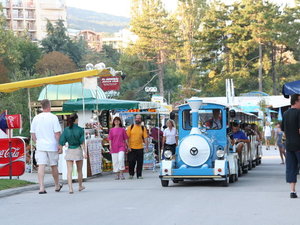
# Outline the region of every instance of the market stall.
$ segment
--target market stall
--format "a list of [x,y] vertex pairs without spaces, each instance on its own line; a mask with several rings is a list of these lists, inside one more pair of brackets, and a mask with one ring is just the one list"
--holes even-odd
[[[85,83],[89,83],[90,79],[101,77],[111,76],[112,75],[110,69],[104,68],[106,69],[95,69],[91,70],[72,73],[41,78],[26,80],[1,84],[0,85],[0,92],[9,93],[9,92],[13,92],[19,90],[23,88],[27,88],[28,97],[29,115],[29,122],[31,123],[32,114],[31,109],[30,87],[31,88],[38,87],[50,84],[67,84],[79,82]],[[32,160],[33,156],[31,154],[31,172],[32,170]],[[82,95],[83,97],[84,89],[83,84],[82,86]],[[31,147],[31,151],[33,149],[32,145]],[[83,110],[84,112],[84,107]]]
[[[68,101],[63,104],[63,111],[76,111],[79,116],[79,126],[85,127],[87,140],[89,144],[89,140],[98,139],[102,139],[101,146],[102,150],[101,150],[103,158],[102,161],[102,167],[104,171],[109,171],[112,169],[111,160],[111,156],[109,152],[108,143],[107,137],[109,132],[109,125],[112,117],[117,115],[123,117],[123,121],[126,126],[133,123],[132,118],[129,123],[125,122],[126,118],[130,118],[135,114],[139,114],[151,116],[152,115],[156,119],[158,114],[155,108],[159,108],[159,104],[151,102],[126,100],[106,99],[96,100],[98,99],[78,99]],[[151,144],[148,148],[152,151],[145,156],[145,159],[149,159],[145,165],[150,165],[153,169],[153,165],[152,154],[153,147]],[[83,118],[82,112],[83,104],[86,111],[85,116],[87,117]],[[93,167],[93,163],[89,162],[92,164],[88,167]],[[100,162],[95,162],[98,166]],[[156,112],[148,112],[150,111],[154,111]]]
[[[142,107],[148,107],[152,105],[147,102],[143,102],[127,100],[103,99],[86,98],[84,99],[70,100],[65,102],[63,105],[63,111],[73,112],[76,111],[78,115],[79,119],[79,126],[83,127],[85,128],[86,142],[88,149],[88,153],[87,176],[91,176],[103,170],[94,170],[92,169],[100,166],[104,171],[111,171],[112,167],[111,158],[109,151],[109,143],[107,138],[109,132],[111,117],[119,110],[123,111],[134,110],[138,109]],[[89,151],[93,145],[94,151]],[[85,114],[83,114],[82,108],[86,109],[85,110]],[[91,144],[95,142],[99,144]],[[156,106],[154,103],[152,106]]]

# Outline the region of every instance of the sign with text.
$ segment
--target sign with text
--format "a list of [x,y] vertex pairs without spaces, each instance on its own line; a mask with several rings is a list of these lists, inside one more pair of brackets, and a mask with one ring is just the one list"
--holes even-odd
[[0,176],[10,176],[10,154],[11,156],[12,176],[21,176],[25,171],[25,144],[23,140],[19,138],[2,138],[4,139],[0,139]]
[[99,78],[99,84],[100,88],[104,91],[119,90],[120,88],[120,77],[116,76],[110,76],[106,77],[103,77]]

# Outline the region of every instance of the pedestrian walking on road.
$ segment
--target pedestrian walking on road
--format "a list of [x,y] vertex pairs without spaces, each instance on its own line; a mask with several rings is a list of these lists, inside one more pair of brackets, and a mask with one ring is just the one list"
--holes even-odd
[[161,125],[160,123],[155,127],[151,128],[150,133],[151,138],[152,136],[152,142],[154,145],[155,149],[154,154],[155,152],[155,157],[157,162],[159,161],[159,157],[160,157],[162,143],[163,137],[163,131],[161,131]]
[[75,161],[77,168],[79,188],[78,190],[81,191],[85,189],[85,188],[82,183],[83,183],[83,175],[82,171],[83,163],[83,158],[87,159],[87,152],[84,139],[85,139],[84,134],[84,129],[78,126],[78,118],[77,114],[72,114],[69,118],[69,126],[65,128],[59,140],[60,148],[68,143],[68,148],[65,153],[65,158],[67,165],[67,177],[69,189],[69,193],[72,194],[74,193],[72,183],[72,177],[73,165]]
[[48,99],[44,99],[41,103],[43,112],[34,117],[31,126],[30,132],[33,140],[36,144],[36,153],[35,155],[38,167],[38,179],[40,188],[39,190],[39,194],[45,194],[47,193],[45,189],[44,182],[45,167],[48,163],[51,167],[53,176],[55,184],[55,191],[58,192],[62,189],[62,184],[59,184],[59,175],[57,166],[58,164],[59,154],[61,154],[61,150],[59,149],[58,142],[60,137],[61,131],[61,127],[58,120],[57,116],[51,113],[51,104]]
[[143,179],[142,174],[143,165],[144,153],[144,146],[143,144],[145,143],[146,152],[148,152],[148,136],[147,131],[145,127],[141,125],[142,121],[142,116],[140,115],[136,115],[135,118],[135,124],[132,125],[127,127],[127,135],[129,138],[128,158],[129,168],[129,179],[133,179],[135,172],[135,167],[136,165],[136,169],[137,179]]
[[276,126],[275,138],[277,146],[278,146],[281,159],[281,164],[284,164],[285,160],[285,146],[283,142],[283,139],[284,133],[281,128],[281,124],[279,122]]
[[266,148],[266,150],[270,150],[270,142],[272,135],[272,129],[269,122],[266,122],[266,123],[263,129],[264,133],[265,142]]
[[291,108],[286,111],[283,116],[282,126],[282,130],[284,131],[286,139],[286,183],[290,183],[290,187],[291,191],[290,196],[292,198],[297,198],[296,190],[297,176],[299,170],[298,166],[300,162],[300,105],[300,94],[295,94],[291,96]]
[[110,129],[109,136],[108,136],[110,148],[110,152],[112,157],[113,168],[113,172],[117,173],[115,179],[118,180],[120,179],[123,180],[125,179],[123,172],[125,169],[125,154],[127,150],[128,146],[128,137],[124,128],[121,120],[120,117],[115,117],[113,120],[112,129]]

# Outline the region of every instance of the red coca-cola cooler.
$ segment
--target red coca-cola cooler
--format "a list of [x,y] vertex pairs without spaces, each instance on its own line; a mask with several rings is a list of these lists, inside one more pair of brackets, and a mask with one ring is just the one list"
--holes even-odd
[[[25,170],[25,162],[26,158],[25,149],[25,144],[22,138],[0,138],[0,176],[20,176],[24,174]],[[11,160],[12,164],[11,171],[11,175],[10,172],[10,161]],[[12,157],[10,158],[10,151]]]

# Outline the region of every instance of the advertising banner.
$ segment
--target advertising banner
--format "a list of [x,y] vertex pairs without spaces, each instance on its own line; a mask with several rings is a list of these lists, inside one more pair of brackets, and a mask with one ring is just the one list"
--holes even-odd
[[0,176],[10,176],[10,141],[11,143],[11,153],[12,159],[11,157],[12,167],[12,176],[22,176],[25,171],[25,144],[23,140],[19,138],[2,138],[4,139],[0,139]]
[[22,125],[21,114],[17,114],[13,115],[6,115],[6,118],[8,129],[15,129],[22,128]]
[[99,78],[99,84],[100,88],[104,91],[110,91],[114,90],[116,91],[120,89],[120,77],[116,76],[110,76],[106,77],[103,77]]

